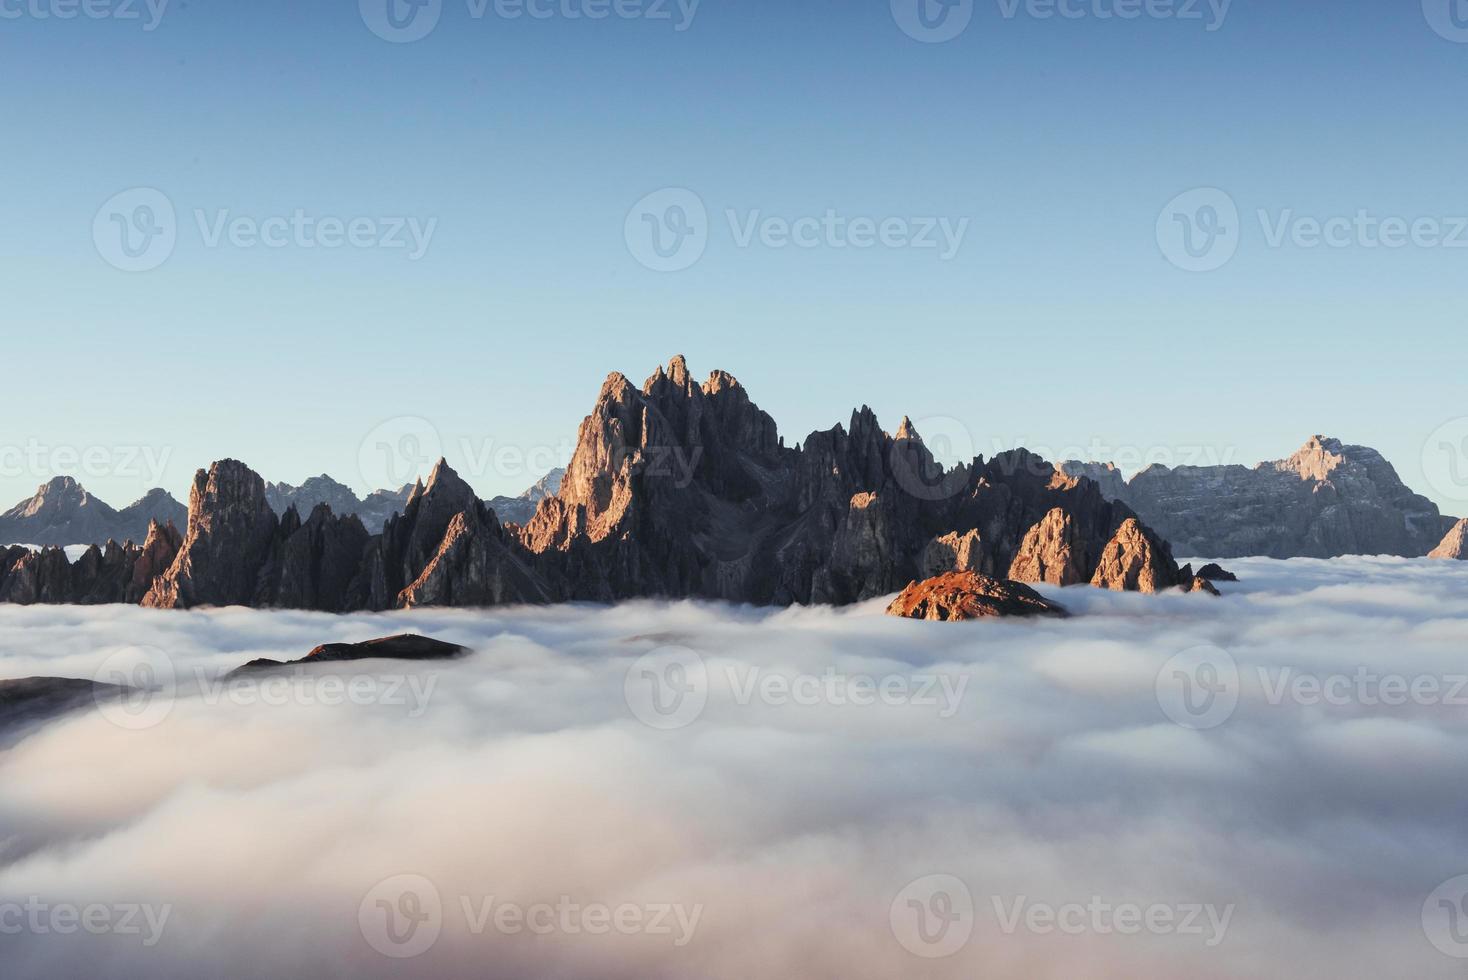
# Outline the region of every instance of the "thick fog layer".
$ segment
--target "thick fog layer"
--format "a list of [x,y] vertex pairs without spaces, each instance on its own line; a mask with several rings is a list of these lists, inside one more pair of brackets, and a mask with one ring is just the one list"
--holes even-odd
[[[61,676],[149,684],[152,696],[101,701],[45,723],[0,731],[0,974],[8,978],[131,977],[1055,977],[1462,977],[1468,949],[1468,720],[1468,563],[1364,560],[1227,563],[1244,579],[1222,599],[1042,589],[1078,614],[1066,621],[935,624],[884,618],[882,601],[851,609],[763,610],[691,603],[338,617],[292,613],[0,607],[0,677]],[[470,645],[472,656],[440,664],[346,663],[220,685],[218,676],[258,656],[292,660],[319,644],[409,631]]]

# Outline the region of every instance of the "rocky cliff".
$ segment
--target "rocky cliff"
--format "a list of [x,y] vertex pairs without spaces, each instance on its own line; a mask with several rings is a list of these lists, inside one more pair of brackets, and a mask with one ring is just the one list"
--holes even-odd
[[65,555],[48,551],[2,556],[28,601],[78,601],[83,574],[87,596],[109,595],[113,566],[125,567],[125,599],[146,579],[140,602],[159,609],[232,604],[339,611],[649,597],[698,597],[764,604],[845,604],[898,591],[916,579],[957,571],[1004,572],[1014,579],[1154,592],[1180,583],[1167,543],[1087,479],[1070,477],[1023,449],[945,469],[937,463],[907,419],[889,435],[867,407],[853,412],[849,424],[810,434],[801,446],[789,448],[735,377],[720,371],[698,384],[680,356],[637,388],[619,373],[609,377],[580,429],[577,448],[556,493],[543,497],[525,526],[506,525],[443,460],[376,535],[357,518],[318,503],[304,522],[293,505],[278,514],[265,481],[241,462],[226,459],[196,474],[183,541],[159,527],[125,559],[101,551],[65,573]]
[[1459,560],[1468,560],[1468,519],[1463,519],[1453,526],[1438,546],[1427,556],[1436,559]]
[[1219,558],[1260,555],[1278,558],[1378,554],[1421,557],[1434,547],[1453,523],[1432,502],[1405,487],[1392,466],[1375,450],[1315,435],[1290,458],[1254,466],[1150,467],[1126,482],[1114,466],[1066,461],[1060,468],[1069,475],[1092,479],[1110,499],[1125,503],[1180,553]]
[[58,477],[39,487],[35,495],[0,515],[0,543],[22,543],[46,546],[104,544],[110,540],[121,542],[143,540],[152,522],[182,524],[187,518],[187,509],[164,490],[156,489],[122,510],[115,509],[89,493],[72,477]]

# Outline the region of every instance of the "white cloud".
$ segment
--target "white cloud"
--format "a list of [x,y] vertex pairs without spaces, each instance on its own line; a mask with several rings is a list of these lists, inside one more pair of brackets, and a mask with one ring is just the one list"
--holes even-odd
[[[88,676],[121,646],[164,650],[179,676],[179,694],[159,725],[129,731],[94,710],[53,722],[0,750],[0,928],[6,902],[149,904],[173,909],[156,947],[129,936],[27,930],[0,938],[5,977],[475,976],[1220,977],[1459,976],[1461,969],[1423,934],[1422,904],[1440,883],[1468,869],[1468,711],[1450,704],[1311,704],[1270,698],[1259,671],[1350,675],[1362,668],[1411,676],[1468,672],[1468,564],[1367,559],[1226,563],[1244,578],[1222,599],[1047,589],[1079,615],[1066,621],[935,624],[885,619],[880,601],[845,610],[767,610],[689,603],[369,615],[0,607],[0,676]],[[318,644],[410,630],[473,646],[469,659],[436,665],[340,664],[315,670],[342,685],[371,676],[377,697],[324,704],[319,680],[268,705],[200,692],[197,681],[260,656],[291,660]],[[1183,934],[1001,931],[992,905],[1026,902],[1236,906],[1221,943]],[[666,933],[596,934],[558,924],[550,936],[474,930],[463,906],[494,903],[700,909],[692,941],[679,947]],[[973,894],[972,937],[951,959],[918,959],[892,934],[891,903],[904,886],[933,873],[957,876]],[[1157,671],[1180,651],[1205,646],[1227,650],[1240,672],[1239,706],[1222,725],[1199,732],[1172,724],[1158,703]],[[629,666],[662,648],[691,649],[708,669],[708,704],[689,726],[662,732],[639,722],[623,699]],[[426,877],[442,899],[441,934],[417,959],[388,959],[363,937],[358,908],[377,883],[401,874]],[[413,680],[428,694],[419,714],[385,696],[387,682]],[[749,678],[773,678],[775,696],[734,697]],[[940,681],[962,694],[944,715]]]

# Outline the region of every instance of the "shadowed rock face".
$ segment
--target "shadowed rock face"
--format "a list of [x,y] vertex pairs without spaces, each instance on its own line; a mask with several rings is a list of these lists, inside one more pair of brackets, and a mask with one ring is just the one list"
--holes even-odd
[[201,605],[250,605],[256,600],[256,587],[260,572],[270,557],[278,521],[266,498],[264,480],[237,460],[225,460],[215,463],[209,471],[198,470],[191,493],[188,531],[176,561],[152,587],[141,603],[145,606],[160,608],[186,608]]
[[1067,616],[1063,607],[1049,601],[1027,586],[1017,582],[997,579],[972,572],[953,572],[908,585],[887,608],[886,613],[891,616],[938,621],[961,621],[996,617]]
[[86,679],[43,677],[33,677],[14,680],[0,680],[0,732],[19,726],[27,725],[90,706],[101,700],[121,696],[124,692],[123,688]]
[[1451,528],[1437,548],[1430,552],[1429,557],[1436,559],[1461,560],[1468,560],[1468,519],[1463,519]]
[[[693,383],[682,357],[636,388],[621,375],[610,376],[582,430],[560,494],[544,502],[519,537],[557,598],[606,600],[639,596],[697,596],[768,604],[847,603],[893,592],[924,574],[958,569],[1005,569],[1036,580],[1090,581],[1102,550],[1132,512],[1107,500],[1091,482],[1068,478],[1024,450],[948,470],[936,464],[910,421],[889,436],[867,407],[853,412],[849,425],[811,434],[800,448],[785,448],[770,418],[758,409],[732,375],[717,371],[703,386]],[[1176,567],[1161,541],[1140,559],[1155,566],[1145,578],[1175,585]]]
[[471,651],[466,647],[415,634],[401,634],[393,636],[355,643],[331,643],[316,647],[304,658],[285,662],[264,658],[251,661],[227,675],[229,677],[293,666],[372,659],[383,659],[421,661],[452,659],[466,655]]
[[[320,504],[303,524],[293,506],[278,518],[263,480],[238,461],[224,460],[195,476],[186,537],[175,547],[158,531],[128,570],[148,578],[173,547],[177,554],[141,597],[144,605],[165,608],[234,604],[340,611],[650,597],[698,597],[764,604],[843,604],[895,592],[915,579],[942,572],[1007,570],[1016,579],[1151,590],[1178,584],[1178,569],[1165,542],[1141,526],[1127,506],[1107,500],[1091,481],[1068,477],[1023,449],[948,469],[937,464],[910,421],[889,436],[868,407],[853,412],[848,426],[812,433],[799,448],[786,448],[772,421],[729,373],[715,372],[700,386],[680,357],[636,388],[620,374],[610,376],[580,429],[577,448],[555,495],[544,497],[527,525],[506,527],[443,460],[378,534]],[[71,601],[75,586],[46,590],[56,559],[42,553],[10,564],[27,564],[18,592],[43,596],[29,601]]]
[[1375,450],[1315,435],[1290,458],[1257,466],[1148,467],[1127,483],[1113,466],[1068,462],[1061,465],[1065,472],[1094,479],[1110,499],[1124,502],[1181,553],[1223,558],[1256,555],[1275,557],[1333,557],[1349,554],[1386,554],[1420,558],[1436,545],[1454,521],[1440,514],[1435,504],[1406,488],[1391,465]]

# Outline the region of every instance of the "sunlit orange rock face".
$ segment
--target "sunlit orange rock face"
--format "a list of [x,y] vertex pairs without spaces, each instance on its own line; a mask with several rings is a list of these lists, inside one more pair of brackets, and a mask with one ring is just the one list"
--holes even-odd
[[998,579],[972,572],[953,572],[911,584],[886,608],[887,615],[899,617],[937,621],[962,621],[1000,617],[1067,616],[1064,608],[1046,599],[1034,590],[1018,582]]

